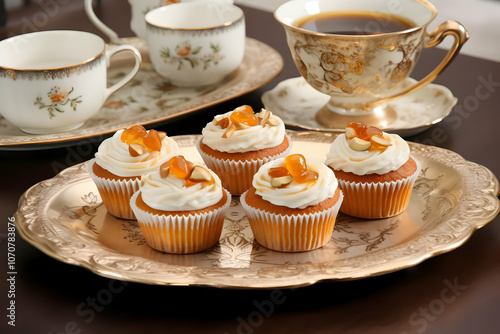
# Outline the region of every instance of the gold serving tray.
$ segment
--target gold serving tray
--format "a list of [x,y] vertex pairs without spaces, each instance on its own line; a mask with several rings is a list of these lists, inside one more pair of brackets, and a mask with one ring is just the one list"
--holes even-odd
[[[140,71],[133,80],[109,98],[99,112],[77,129],[61,133],[45,135],[36,135],[24,133],[0,116],[0,150],[24,150],[43,149],[71,145],[74,141],[91,138],[101,138],[122,128],[136,124],[151,125],[173,119],[231,99],[246,94],[263,86],[275,79],[283,69],[283,58],[275,49],[257,40],[247,37],[243,61],[237,70],[218,84],[201,88],[181,88],[169,85],[168,81],[155,72],[149,60],[149,55],[146,42],[138,38],[126,38],[123,42],[136,46],[140,51],[143,57],[143,61]],[[112,60],[111,66],[108,70],[108,85],[116,82],[127,73],[133,65],[132,58],[125,55],[117,54]]]
[[[436,147],[413,143],[409,143],[412,155],[421,161],[422,170],[415,184],[408,209],[396,217],[378,220],[362,220],[339,214],[330,243],[314,251],[299,253],[285,253],[269,250],[256,243],[238,198],[233,198],[219,243],[207,251],[189,255],[175,255],[158,252],[147,245],[136,221],[117,219],[106,211],[84,163],[68,168],[56,176],[33,186],[20,198],[19,207],[15,215],[17,230],[24,239],[50,256],[63,262],[85,267],[99,275],[120,280],[162,285],[190,285],[226,288],[284,288],[305,286],[326,280],[348,280],[380,275],[413,266],[433,256],[453,250],[468,240],[475,230],[492,221],[499,214],[499,182],[486,167],[465,160],[456,153]],[[293,142],[293,152],[324,161],[331,143],[336,135],[331,133],[289,132]],[[195,146],[197,135],[172,137],[178,142],[184,155],[191,161],[202,162]]]

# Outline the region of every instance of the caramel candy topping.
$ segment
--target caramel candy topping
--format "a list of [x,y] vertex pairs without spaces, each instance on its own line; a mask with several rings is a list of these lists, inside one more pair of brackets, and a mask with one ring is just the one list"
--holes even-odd
[[373,126],[369,126],[365,124],[357,122],[352,122],[346,127],[345,131],[345,135],[348,142],[350,148],[356,151],[377,150],[384,151],[388,147],[392,145],[389,140],[385,138],[383,131]]
[[121,141],[127,144],[136,143],[147,134],[146,130],[143,126],[139,125],[135,125],[131,127],[124,130],[121,136]]
[[147,135],[143,138],[143,142],[145,147],[152,151],[160,151],[161,149],[161,142],[160,137],[157,131],[152,129],[151,129]]
[[248,106],[243,106],[243,108],[241,107],[236,108],[231,114],[230,117],[230,121],[233,123],[239,123],[250,126],[255,126],[259,124],[258,118],[255,114],[252,108]]
[[294,178],[295,181],[299,183],[307,183],[315,181],[318,179],[318,174],[316,171],[308,170],[305,157],[300,154],[294,154],[285,158],[285,166],[290,173]]
[[281,123],[272,117],[271,119],[271,112],[262,108],[259,114],[255,114],[252,108],[248,105],[244,105],[234,109],[230,116],[219,119],[214,119],[213,122],[214,125],[226,130],[222,136],[222,138],[228,138],[232,136],[235,131],[247,129],[254,126],[261,125],[277,126]]
[[191,161],[187,161],[183,156],[179,155],[173,157],[164,163],[160,167],[160,175],[163,179],[171,175],[179,179],[187,181],[186,182],[185,186],[188,187],[201,183],[205,185],[211,185],[215,184],[215,180],[209,171],[205,167],[198,165],[195,166]]
[[146,152],[153,152],[161,150],[161,142],[166,136],[166,132],[159,132],[153,129],[148,132],[143,126],[139,125],[135,125],[131,127],[126,129],[125,129],[120,137],[121,141],[129,145],[129,151],[131,156],[135,157],[142,154]]
[[305,157],[300,154],[294,154],[285,158],[285,162],[283,167],[274,167],[269,170],[268,174],[271,178],[271,185],[275,188],[281,188],[286,186],[293,181],[300,183],[308,183],[312,184],[317,180],[319,176],[317,172],[313,170],[309,170],[307,166]]

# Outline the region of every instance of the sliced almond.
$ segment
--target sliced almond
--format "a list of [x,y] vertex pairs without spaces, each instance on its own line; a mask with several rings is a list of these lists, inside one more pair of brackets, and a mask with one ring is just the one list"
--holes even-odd
[[265,125],[269,119],[271,115],[271,114],[268,110],[264,109],[261,109],[260,113],[258,114],[260,121],[260,123],[261,125]]
[[289,175],[280,177],[272,178],[271,179],[271,186],[275,188],[280,188],[284,187],[289,184],[293,181],[293,176]]
[[230,122],[229,117],[224,117],[218,120],[214,120],[214,125],[218,126],[222,129],[226,129],[230,124]]
[[129,153],[132,157],[136,157],[141,155],[145,153],[146,151],[145,147],[139,144],[135,143],[131,143],[129,146]]
[[357,137],[351,138],[348,142],[350,148],[356,151],[365,151],[369,149],[372,145],[373,144],[369,141],[364,140]]
[[191,181],[196,182],[210,181],[212,178],[212,176],[208,170],[201,166],[195,166],[192,170],[192,171],[188,179]]
[[345,130],[345,136],[347,139],[351,139],[355,137],[356,137],[356,132],[353,128],[349,127],[346,127]]
[[247,105],[243,105],[238,107],[233,110],[235,112],[247,112],[252,111],[253,113],[253,109],[249,106]]
[[159,131],[157,132],[161,142],[162,141],[166,138],[167,135],[166,132]]
[[162,178],[166,178],[170,174],[170,170],[169,167],[168,162],[166,162],[162,164],[159,169],[160,175]]
[[272,127],[277,126],[281,125],[280,124],[279,120],[270,117],[265,124],[270,126]]
[[238,122],[234,122],[236,123],[233,123],[237,131],[238,130],[242,130],[250,128],[250,126],[246,124]]
[[228,126],[226,130],[222,136],[222,138],[227,138],[231,137],[236,130],[236,128],[234,124],[232,124]]
[[380,136],[372,136],[371,139],[372,142],[381,146],[383,146],[387,147],[392,145],[389,141],[384,138],[378,137]]

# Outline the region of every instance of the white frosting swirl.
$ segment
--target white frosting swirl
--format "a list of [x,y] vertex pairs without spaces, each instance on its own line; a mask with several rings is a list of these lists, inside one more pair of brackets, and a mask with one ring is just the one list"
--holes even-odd
[[[226,130],[217,125],[212,122],[208,123],[202,131],[202,142],[206,145],[215,150],[224,152],[233,153],[254,151],[267,148],[275,147],[281,144],[285,137],[285,125],[281,119],[271,113],[270,118],[277,122],[278,126],[262,125],[252,126],[246,129],[236,130],[229,138],[221,138]],[[219,120],[225,117],[229,117],[233,111],[220,115],[216,116],[214,120]]]
[[177,143],[171,138],[167,136],[161,141],[161,151],[146,152],[136,157],[132,157],[129,152],[129,145],[121,141],[121,135],[124,130],[119,130],[110,138],[103,141],[99,147],[95,155],[96,163],[103,168],[116,175],[123,177],[128,177],[139,176],[151,172],[161,164],[176,155],[180,155],[181,153]]
[[350,148],[344,134],[339,135],[332,144],[329,151],[326,156],[325,164],[336,170],[341,170],[345,172],[350,172],[358,175],[377,174],[385,174],[391,171],[395,171],[408,161],[410,154],[409,146],[406,141],[402,139],[399,135],[393,134],[388,134],[384,133],[384,137],[389,140],[392,145],[383,150],[376,150],[356,151]]
[[329,198],[333,197],[338,187],[338,183],[333,171],[324,164],[315,160],[307,159],[307,165],[309,170],[315,170],[318,174],[318,178],[311,187],[311,183],[298,183],[294,181],[285,187],[281,188],[274,188],[271,184],[271,178],[268,173],[270,168],[284,166],[285,157],[264,164],[254,176],[252,185],[256,189],[256,193],[265,200],[275,205],[302,209],[312,205],[316,205]]
[[185,186],[186,181],[171,175],[165,178],[161,178],[159,170],[142,176],[142,184],[140,189],[143,201],[152,208],[164,211],[189,211],[202,209],[218,203],[223,197],[223,189],[219,178],[213,172],[209,170],[215,181],[214,184],[207,186],[201,183],[196,184],[188,187]]

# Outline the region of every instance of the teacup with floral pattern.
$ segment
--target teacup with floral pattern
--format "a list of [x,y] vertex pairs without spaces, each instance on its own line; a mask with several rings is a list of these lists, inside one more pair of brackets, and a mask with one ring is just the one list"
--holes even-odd
[[[13,37],[0,41],[0,113],[6,120],[20,128],[24,132],[36,134],[48,134],[67,131],[77,128],[99,111],[108,97],[127,83],[137,74],[142,60],[139,52],[134,46],[122,45],[107,49],[104,40],[98,36],[87,32],[64,30],[54,30],[26,34]],[[135,56],[135,65],[131,71],[111,87],[107,87],[107,68],[111,56],[120,51],[129,51]]]
[[183,2],[161,7],[151,11],[145,17],[147,28],[147,39],[149,50],[149,56],[156,71],[176,86],[185,87],[192,87],[210,85],[218,82],[235,71],[239,66],[244,56],[245,40],[245,21],[243,11],[235,5],[212,1],[205,2]]

